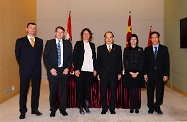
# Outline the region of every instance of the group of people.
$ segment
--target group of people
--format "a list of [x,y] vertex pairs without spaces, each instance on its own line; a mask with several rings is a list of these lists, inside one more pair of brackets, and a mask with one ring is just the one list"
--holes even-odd
[[[116,114],[115,110],[116,98],[116,89],[117,81],[122,78],[123,82],[123,87],[129,88],[130,108],[130,113],[139,113],[139,107],[138,103],[139,99],[139,89],[142,88],[147,87],[147,99],[148,113],[152,115],[155,110],[159,114],[163,114],[160,107],[163,101],[164,89],[165,80],[167,82],[169,75],[169,55],[167,47],[159,43],[160,34],[155,31],[150,34],[150,38],[152,42],[152,46],[146,47],[144,51],[143,48],[138,46],[138,37],[135,33],[130,36],[128,41],[131,46],[124,48],[123,59],[122,61],[122,47],[114,43],[114,33],[108,30],[104,35],[105,44],[102,45],[97,48],[97,55],[96,53],[95,44],[91,42],[93,34],[89,28],[84,28],[81,32],[81,40],[77,41],[73,49],[70,41],[64,39],[65,33],[65,29],[59,25],[55,30],[55,38],[47,41],[45,45],[43,56],[44,63],[46,67],[49,83],[50,97],[49,95],[50,109],[50,117],[55,117],[57,108],[63,116],[67,116],[66,107],[66,98],[67,92],[66,88],[69,76],[70,69],[73,64],[75,77],[77,105],[80,114],[90,113],[89,107],[90,99],[90,93],[92,78],[96,76],[100,82],[100,98],[102,109],[101,114],[106,114],[109,109],[111,114]],[[36,23],[28,23],[26,29],[27,35],[16,40],[15,53],[19,65],[20,83],[20,96],[19,103],[20,119],[24,119],[27,111],[26,103],[30,80],[32,81],[31,106],[31,113],[41,117],[42,113],[38,111],[39,103],[40,88],[41,76],[41,60],[43,49],[43,40],[35,36],[36,28]],[[111,93],[109,104],[107,102],[107,89],[109,89]],[[60,103],[59,108],[56,104],[58,96],[58,90],[60,93],[59,97],[60,99]],[[154,91],[156,87],[156,100],[154,103]],[[126,74],[122,77],[123,66]]]

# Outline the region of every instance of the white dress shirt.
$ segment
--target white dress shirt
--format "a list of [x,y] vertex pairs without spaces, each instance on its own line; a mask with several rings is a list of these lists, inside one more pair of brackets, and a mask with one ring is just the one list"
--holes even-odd
[[92,72],[94,71],[93,65],[92,52],[89,42],[84,42],[84,59],[83,64],[81,70],[81,71],[85,71]]

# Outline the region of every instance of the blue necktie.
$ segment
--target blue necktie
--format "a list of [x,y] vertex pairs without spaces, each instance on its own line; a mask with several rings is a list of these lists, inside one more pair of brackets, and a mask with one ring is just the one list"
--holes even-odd
[[153,47],[155,48],[154,54],[155,60],[157,56],[158,51],[157,48],[158,47]]
[[58,40],[57,50],[58,52],[58,66],[60,66],[61,62],[61,49],[60,40]]

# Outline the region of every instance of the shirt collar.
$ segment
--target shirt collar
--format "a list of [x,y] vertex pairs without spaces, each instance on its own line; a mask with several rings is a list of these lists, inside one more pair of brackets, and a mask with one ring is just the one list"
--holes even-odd
[[60,44],[62,44],[62,39],[58,39],[56,37],[55,41],[56,39],[56,44],[58,44],[59,40],[60,40]]

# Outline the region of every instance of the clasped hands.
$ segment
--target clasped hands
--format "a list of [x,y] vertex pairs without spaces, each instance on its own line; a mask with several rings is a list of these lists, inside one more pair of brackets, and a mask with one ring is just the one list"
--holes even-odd
[[133,73],[135,72],[130,72],[130,75],[134,78],[136,78],[138,76],[139,72]]

